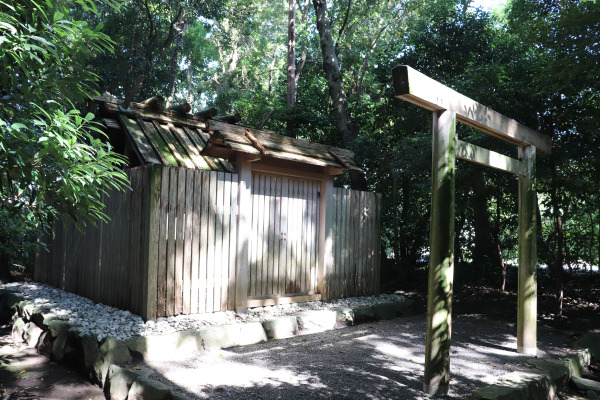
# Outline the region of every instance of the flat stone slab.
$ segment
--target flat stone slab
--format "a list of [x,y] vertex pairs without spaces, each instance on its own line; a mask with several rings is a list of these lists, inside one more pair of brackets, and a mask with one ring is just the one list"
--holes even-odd
[[585,333],[582,337],[575,341],[574,345],[579,348],[585,349],[589,349],[591,356],[596,360],[600,361],[600,333]]
[[540,372],[515,371],[499,378],[500,383],[507,383],[519,385],[526,385],[529,399],[536,400],[555,400],[557,389],[555,384],[546,373]]
[[305,311],[297,313],[295,315],[297,319],[297,324],[299,333],[304,334],[316,333],[334,329],[336,328],[338,320],[338,313],[334,310],[317,310],[313,311]]
[[281,339],[288,338],[292,337],[296,335],[298,331],[298,324],[296,316],[284,316],[263,322],[262,325],[269,339]]
[[528,389],[526,385],[513,383],[514,384],[496,384],[477,389],[473,393],[473,400],[528,400]]
[[137,336],[126,341],[127,346],[131,351],[140,355],[146,360],[162,361],[167,360],[183,360],[193,357],[199,352],[208,349],[220,349],[260,343],[269,340],[261,322],[214,326],[195,331],[178,332],[166,335]]
[[538,359],[527,362],[531,365],[547,374],[558,386],[564,385],[568,382],[571,377],[570,370],[567,360],[558,360],[548,359],[536,360]]
[[357,323],[374,321],[377,319],[374,308],[369,306],[364,306],[366,307],[359,307],[354,309],[354,322]]
[[571,378],[571,381],[575,387],[579,390],[584,392],[589,391],[593,391],[600,394],[600,382],[575,376]]
[[576,376],[581,377],[584,367],[590,364],[591,360],[590,352],[586,349],[575,352],[577,353],[570,354],[563,358],[566,362],[570,372],[570,376]]

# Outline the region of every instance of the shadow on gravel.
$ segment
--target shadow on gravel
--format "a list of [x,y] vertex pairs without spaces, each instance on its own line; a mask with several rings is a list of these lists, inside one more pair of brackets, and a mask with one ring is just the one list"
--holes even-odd
[[[230,399],[296,399],[319,398],[352,399],[423,399],[422,378],[424,366],[425,323],[423,315],[360,325],[344,329],[226,350],[207,351],[194,359],[177,363],[154,363],[149,367],[153,370],[152,377],[170,384],[183,393],[193,398]],[[516,354],[515,328],[510,324],[458,318],[453,325],[453,342],[451,350],[451,398],[468,398],[474,389],[496,382],[497,377],[517,369],[526,369],[527,356]],[[540,335],[540,358],[553,353],[564,353],[568,339],[555,333]]]

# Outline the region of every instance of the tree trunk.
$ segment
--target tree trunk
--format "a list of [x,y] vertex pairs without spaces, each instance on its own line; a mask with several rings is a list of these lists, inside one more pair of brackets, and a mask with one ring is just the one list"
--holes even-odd
[[6,237],[0,237],[0,284],[5,284],[11,282],[10,263],[10,258],[6,251],[2,248],[6,247],[8,240]]
[[392,246],[394,253],[395,268],[398,269],[400,264],[401,257],[400,252],[400,238],[398,218],[398,206],[397,183],[397,179],[398,179],[396,174],[392,174],[392,191],[393,223],[393,246]]
[[472,201],[474,212],[473,223],[475,234],[475,247],[473,260],[476,268],[485,273],[489,270],[494,270],[499,263],[497,254],[494,250],[494,243],[492,229],[490,221],[490,214],[487,207],[487,197],[485,181],[482,174],[478,173],[472,183],[473,194]]
[[[358,132],[351,120],[346,96],[343,85],[343,82],[332,36],[330,21],[327,12],[326,0],[313,0],[313,5],[315,10],[316,16],[317,29],[319,33],[321,49],[323,60],[323,69],[327,78],[330,97],[332,101],[337,128],[345,148],[349,148],[354,139],[358,136]],[[360,190],[367,190],[367,183],[364,174],[358,171],[350,171],[351,185],[353,189]]]
[[557,315],[562,317],[563,303],[563,267],[564,255],[563,251],[564,239],[563,222],[561,216],[557,215],[556,219],[557,239],[557,255],[555,269],[556,290],[557,310]]
[[[600,268],[600,228],[598,232],[597,242],[597,246],[598,258],[597,264]],[[600,211],[598,214],[599,222],[598,220],[599,224],[598,226],[600,227]],[[571,268],[569,263],[569,270],[571,273]],[[594,231],[595,230],[592,230],[592,236]]]
[[500,240],[501,223],[500,212],[501,208],[502,192],[498,186],[496,196],[496,215],[495,226],[492,232],[494,247],[501,271],[501,291],[505,292],[506,286],[506,266],[504,262],[502,252]]
[[179,52],[181,45],[181,43],[187,29],[188,25],[187,19],[183,22],[183,26],[181,29],[176,35],[173,48],[170,57],[170,64],[169,69],[170,69],[168,85],[167,86],[167,90],[169,94],[167,101],[167,107],[174,101],[174,97],[176,92],[176,79],[178,76],[178,70]]
[[295,39],[296,35],[295,26],[296,11],[295,0],[289,0],[288,13],[288,35],[287,58],[287,103],[288,107],[294,107],[296,103],[296,76],[295,53]]
[[277,52],[278,48],[276,47],[274,48],[272,58],[269,71],[269,76],[268,93],[270,94],[272,93],[273,83],[273,78],[275,66],[277,58]]
[[455,265],[458,266],[462,263],[463,259],[462,242],[461,244],[460,238],[462,234],[464,227],[466,219],[463,213],[458,220],[455,225],[455,236],[454,243]]
[[506,286],[506,266],[503,259],[501,245],[499,238],[499,227],[495,227],[492,232],[494,249],[497,261],[499,262],[501,273],[501,280],[500,285],[501,291],[505,292]]
[[562,223],[562,217],[560,213],[560,206],[557,191],[558,189],[556,167],[554,160],[551,158],[550,169],[551,173],[550,178],[550,199],[555,221],[556,247],[556,256],[554,266],[556,304],[557,308],[556,312],[557,316],[562,316],[563,300],[563,275],[564,253],[563,251],[564,235]]

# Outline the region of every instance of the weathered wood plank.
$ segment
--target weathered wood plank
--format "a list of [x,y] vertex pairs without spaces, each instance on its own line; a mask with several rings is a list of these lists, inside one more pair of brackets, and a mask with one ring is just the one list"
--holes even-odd
[[221,170],[222,168],[221,164],[219,160],[209,156],[202,156],[201,153],[204,148],[206,144],[202,137],[200,135],[197,130],[187,127],[183,127],[184,131],[196,147],[196,150],[203,160],[206,165],[205,170]]
[[258,247],[260,261],[259,259],[258,267],[262,270],[261,275],[260,286],[256,289],[260,294],[264,294],[268,292],[269,283],[269,266],[268,262],[269,248],[269,232],[270,202],[266,194],[268,182],[266,177],[263,175],[259,175],[259,233],[260,243]]
[[230,310],[235,308],[235,296],[237,276],[236,277],[237,249],[237,221],[239,205],[238,198],[238,178],[237,174],[227,174],[231,183],[231,193],[230,232],[229,255],[229,269],[228,280],[227,303],[227,309]]
[[157,316],[165,316],[167,303],[167,289],[168,239],[169,235],[168,230],[170,194],[170,167],[163,166],[161,169],[160,188],[159,220],[158,255],[157,278]]
[[167,316],[175,315],[175,290],[176,268],[176,241],[177,227],[176,223],[177,211],[177,204],[178,200],[177,195],[177,168],[173,167],[169,167],[169,196],[168,213],[167,228],[168,232],[167,247],[167,261],[166,308]]
[[214,290],[213,311],[220,311],[221,303],[222,278],[221,277],[224,266],[224,245],[223,241],[224,235],[224,209],[225,205],[224,190],[224,172],[216,172],[216,199],[215,208],[216,212],[215,219],[215,250],[214,273]]
[[252,191],[252,210],[251,233],[249,240],[249,258],[250,280],[249,296],[255,296],[259,292],[260,294],[260,289],[256,289],[260,286],[261,272],[263,271],[259,271],[258,260],[258,250],[259,240],[258,236],[259,212],[258,203],[259,193],[259,175],[253,174]]
[[332,247],[331,251],[332,263],[330,271],[331,279],[331,294],[337,297],[343,297],[345,284],[345,276],[344,272],[346,259],[345,252],[348,248],[345,235],[346,231],[345,222],[345,203],[346,201],[345,190],[340,188],[333,188],[332,206],[335,207],[336,212],[331,214]]
[[251,210],[252,197],[251,188],[252,174],[250,164],[247,159],[243,156],[238,155],[238,202],[239,206],[238,211],[238,219],[237,224],[238,228],[237,247],[237,258],[236,275],[237,279],[236,292],[236,309],[247,308],[247,302],[249,286],[248,242],[250,232]]
[[325,284],[327,273],[326,256],[325,252],[326,248],[326,228],[327,214],[330,214],[335,210],[331,208],[327,208],[327,200],[329,195],[333,200],[333,193],[328,193],[327,181],[324,177],[319,181],[320,203],[320,213],[318,233],[319,247],[317,277],[318,275],[318,284],[317,291],[328,298],[326,294],[330,292],[330,283],[329,281]]
[[140,253],[141,243],[144,237],[144,229],[140,224],[140,213],[143,213],[141,209],[140,177],[139,168],[134,168],[126,170],[132,190],[129,203],[127,203],[127,212],[130,216],[127,229],[130,238],[126,241],[127,245],[126,263],[129,267],[130,272],[129,277],[130,282],[129,303],[132,312],[139,315],[143,314],[141,303],[141,289],[144,284],[143,280],[135,277],[143,277],[143,273],[140,268]]
[[113,255],[112,272],[111,276],[118,284],[114,286],[115,290],[113,296],[113,304],[118,308],[124,308],[124,296],[129,288],[129,270],[130,266],[126,265],[123,259],[124,245],[130,237],[126,229],[128,217],[128,213],[124,213],[124,206],[127,199],[126,192],[120,192],[114,189],[112,192],[112,198],[116,205],[114,231],[119,233],[113,236],[113,242],[115,251]]
[[[100,285],[98,289],[98,301],[105,304],[109,304],[108,293],[110,283],[108,279],[108,274],[109,262],[108,258],[111,250],[107,243],[110,239],[110,232],[107,228],[106,224],[99,224],[101,231],[99,244],[100,248],[100,269],[99,267],[100,278],[98,281]],[[108,203],[108,194],[104,193],[103,196],[103,205]],[[111,206],[109,204],[107,208]]]
[[357,230],[359,238],[359,245],[358,249],[360,254],[359,259],[359,269],[360,271],[358,275],[359,289],[360,294],[363,296],[367,294],[366,288],[368,283],[368,279],[366,261],[366,257],[368,246],[367,236],[364,232],[368,229],[368,225],[365,216],[367,205],[366,205],[365,191],[359,191],[359,202],[360,206],[358,211],[359,213],[359,225]]
[[[319,237],[319,246],[320,250],[319,257],[319,269],[318,274],[319,285],[316,292],[322,293],[325,299],[333,298],[332,295],[337,297],[337,285],[338,287],[336,272],[333,266],[337,263],[338,255],[336,255],[337,246],[343,246],[336,237],[332,239],[336,242],[336,247],[330,249],[331,253],[328,255],[332,257],[331,264],[327,264],[326,255],[325,253],[327,249],[326,224],[329,218],[331,225],[331,232],[335,234],[337,231],[336,227],[338,208],[337,206],[338,202],[337,188],[331,187],[331,193],[327,193],[328,188],[326,179],[320,182],[321,205],[325,204],[325,210],[320,211],[322,216]],[[329,194],[329,204],[327,203],[328,199]]]
[[344,291],[344,297],[352,296],[356,295],[354,290],[356,278],[356,232],[354,231],[356,223],[356,203],[355,199],[356,191],[352,190],[348,190],[348,196],[347,211],[348,215],[346,223],[347,223],[348,237],[348,255],[346,267],[346,285]]
[[277,278],[276,273],[275,253],[274,249],[278,242],[275,230],[275,223],[277,215],[276,212],[276,180],[270,176],[267,179],[267,185],[266,200],[268,203],[269,219],[269,223],[267,227],[268,239],[267,249],[268,275],[269,276],[268,283],[268,287],[264,294],[276,294],[277,285],[276,287]]
[[393,68],[393,78],[396,96],[427,109],[433,111],[451,110],[456,112],[457,121],[502,139],[518,145],[534,145],[541,153],[551,153],[551,139],[501,114],[496,112],[405,65],[401,65]]
[[130,120],[127,116],[123,115],[119,115],[119,119],[130,134],[130,136],[134,142],[142,157],[144,163],[155,163],[160,164],[161,162],[148,140],[144,135],[142,131],[135,121]]
[[524,163],[523,162],[493,151],[459,140],[457,142],[456,157],[465,160],[515,174],[521,175],[525,175],[527,171]]
[[177,194],[176,197],[177,200],[175,208],[175,225],[176,229],[175,238],[175,259],[174,282],[174,309],[175,315],[182,313],[183,305],[183,293],[184,249],[186,237],[185,232],[185,216],[186,206],[185,202],[186,198],[186,181],[187,169],[183,168],[176,168],[176,176],[177,186],[173,187]]
[[214,312],[214,299],[215,283],[214,278],[215,274],[216,232],[216,218],[217,210],[216,206],[217,198],[217,173],[212,171],[209,175],[208,201],[207,228],[207,244],[206,285],[206,312]]
[[338,291],[338,297],[348,297],[348,287],[350,284],[351,263],[350,254],[352,243],[352,235],[350,223],[351,213],[350,203],[351,199],[351,190],[341,188],[337,190],[338,194],[339,209],[337,217],[337,222],[334,228],[334,248],[340,245],[339,256],[333,267],[335,273],[338,277],[339,284]]
[[185,151],[179,142],[174,136],[171,130],[172,125],[168,124],[164,125],[154,120],[152,123],[163,139],[166,143],[171,153],[175,158],[180,166],[192,169],[196,167],[194,165],[187,155]]
[[195,144],[186,133],[186,131],[182,127],[170,126],[170,131],[176,139],[178,139],[189,158],[193,163],[194,167],[200,169],[208,169],[208,165],[205,159],[200,155],[200,151]]
[[288,268],[287,258],[288,244],[288,219],[289,189],[289,179],[286,177],[281,177],[281,188],[280,231],[280,251],[279,255],[280,271],[280,293],[284,294],[288,293],[287,283],[290,272]]
[[208,252],[209,246],[213,246],[211,242],[209,245],[209,226],[210,220],[209,216],[212,209],[209,204],[210,200],[210,176],[212,175],[210,171],[204,171],[202,174],[202,191],[200,227],[200,255],[199,278],[199,312],[202,313],[207,312],[207,295],[208,289],[207,282],[208,272],[207,274]]
[[284,274],[282,262],[280,257],[282,249],[282,229],[281,225],[282,221],[282,181],[280,177],[276,178],[274,178],[276,183],[275,188],[275,220],[274,231],[275,235],[274,256],[274,288],[275,294],[282,295],[284,294],[282,271]]
[[[299,220],[300,240],[298,252],[301,254],[301,260],[299,266],[301,272],[303,283],[305,293],[315,292],[315,282],[317,269],[318,255],[313,267],[313,260],[311,252],[312,248],[313,236],[318,236],[318,231],[313,231],[311,226],[312,222],[313,214],[311,198],[316,181],[306,180],[300,180],[299,192],[301,216]],[[320,185],[315,188],[320,190]],[[318,241],[318,237],[315,239]]]
[[298,186],[298,179],[290,179],[289,188],[288,217],[289,224],[288,233],[288,266],[290,273],[289,282],[291,288],[290,293],[301,293],[302,291],[301,282],[299,278],[299,269],[297,266],[297,257],[298,229],[298,217],[301,212],[299,206],[297,190]]
[[178,164],[176,160],[171,153],[166,143],[152,122],[140,120],[139,123],[143,133],[148,139],[154,149],[156,153],[160,158],[162,164],[167,165],[177,166]]
[[375,253],[375,294],[379,294],[380,292],[381,252],[381,229],[382,207],[382,194],[377,192],[376,197],[376,203],[377,207],[375,225],[375,231],[373,234],[375,241],[374,249]]
[[[334,217],[333,213],[329,212],[333,206],[333,178],[329,176],[325,179],[326,191],[325,193],[326,197],[326,206],[327,210],[325,214],[326,220],[325,219],[324,262],[325,279],[328,279],[328,274],[334,269],[333,238],[334,233],[333,230]],[[325,287],[327,286],[328,282],[324,282]]]
[[313,292],[316,288],[315,284],[317,279],[317,260],[318,256],[317,252],[318,240],[317,226],[316,223],[318,219],[319,211],[319,200],[318,193],[319,187],[315,181],[310,181],[311,193],[311,197],[310,201],[311,205],[311,210],[309,223],[310,227],[310,277],[311,281],[310,286],[310,291]]
[[231,227],[230,224],[232,204],[231,201],[231,192],[232,188],[231,181],[231,174],[221,172],[223,179],[224,189],[223,226],[223,235],[222,248],[223,258],[221,270],[221,290],[220,309],[224,311],[227,310],[228,303],[227,301],[229,285],[229,269],[230,263],[229,256],[231,244],[230,237],[230,231]]
[[183,258],[183,264],[182,311],[183,314],[191,314],[191,302],[192,290],[191,285],[194,278],[192,275],[192,264],[193,244],[194,240],[193,233],[194,228],[193,223],[194,210],[193,208],[195,195],[194,186],[194,175],[195,170],[186,170],[185,193],[185,205],[184,238],[183,249],[184,253]]
[[191,253],[191,284],[190,313],[199,313],[199,286],[200,254],[200,227],[201,223],[202,175],[202,171],[194,171],[192,174],[192,184],[194,192],[192,202],[193,202],[192,215],[192,230]]

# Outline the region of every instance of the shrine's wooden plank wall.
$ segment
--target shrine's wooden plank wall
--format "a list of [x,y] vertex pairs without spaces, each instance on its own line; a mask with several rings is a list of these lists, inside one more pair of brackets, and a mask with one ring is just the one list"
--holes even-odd
[[[37,257],[34,275],[35,279],[105,304],[128,310],[145,317],[213,312],[235,308],[238,225],[238,175],[233,173],[154,165],[127,170],[132,190],[110,192],[103,198],[110,221],[78,231],[69,224],[56,223],[54,238],[49,241],[49,252],[41,250]],[[248,305],[261,304],[268,298],[293,297],[293,301],[303,301],[317,295],[320,203],[319,181],[286,177],[259,173],[253,175],[252,196],[251,212],[252,218],[249,245],[250,278],[248,282]],[[332,258],[327,260],[326,279],[328,298],[377,294],[379,289],[379,198],[376,194],[334,188],[331,214],[333,241]]]

